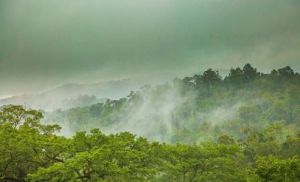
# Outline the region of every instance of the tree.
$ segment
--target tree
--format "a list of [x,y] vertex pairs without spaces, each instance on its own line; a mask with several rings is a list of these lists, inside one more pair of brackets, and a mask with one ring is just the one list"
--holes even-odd
[[156,173],[156,169],[159,164],[156,153],[154,153],[157,144],[152,144],[143,138],[137,138],[133,135],[127,132],[122,133],[117,135],[105,136],[98,130],[92,130],[90,134],[87,134],[83,132],[78,133],[74,138],[73,148],[74,154],[63,162],[54,163],[54,164],[46,168],[41,168],[37,171],[29,175],[28,179],[32,181],[47,181],[52,180],[63,181],[67,180],[70,181],[95,181],[99,180],[108,181],[144,181],[153,178]]
[[6,181],[23,181],[27,175],[29,173],[36,170],[42,166],[47,166],[60,159],[58,157],[60,152],[64,151],[64,146],[66,139],[54,135],[54,133],[61,128],[57,125],[44,125],[40,124],[40,120],[42,117],[42,113],[35,110],[27,110],[21,106],[8,105],[1,108],[0,113],[0,179]]
[[278,73],[281,78],[287,79],[292,78],[295,74],[293,70],[290,66],[288,66],[278,69]]
[[246,64],[243,68],[243,71],[245,82],[248,83],[252,81],[258,77],[259,75],[259,74],[256,69],[251,66],[250,64]]
[[205,71],[204,72],[201,76],[201,80],[202,80],[204,84],[213,85],[218,83],[221,81],[221,77],[218,72],[219,71],[214,71],[211,69],[209,69]]
[[238,87],[239,87],[243,84],[244,78],[244,74],[242,69],[238,68],[235,69],[231,68],[230,71],[229,75],[225,78],[226,81],[230,81],[228,82],[230,83]]
[[268,182],[271,181],[275,182],[290,181],[299,181],[300,179],[300,161],[297,157],[288,159],[286,160],[273,156],[268,156],[266,157],[258,157],[256,161],[256,173],[261,177],[262,181]]
[[165,166],[165,170],[161,173],[160,181],[173,181],[194,182],[217,181],[223,181],[227,182],[236,181],[245,181],[248,176],[250,179],[252,175],[246,170],[242,170],[242,156],[237,145],[228,145],[220,144],[208,143],[203,145],[197,146],[193,146],[181,145],[171,146],[165,145],[162,151],[161,157],[164,161]]

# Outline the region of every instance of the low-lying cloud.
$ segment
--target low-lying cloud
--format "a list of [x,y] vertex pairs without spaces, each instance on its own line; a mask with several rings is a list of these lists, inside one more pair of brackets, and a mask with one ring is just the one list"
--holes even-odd
[[262,70],[269,71],[270,67],[275,68],[290,65],[296,70],[300,69],[299,61],[300,33],[300,3],[296,0],[195,0],[188,1],[172,0],[114,0],[92,1],[76,0],[71,2],[66,0],[43,1],[33,0],[24,1],[12,0],[5,0],[0,2],[0,83],[0,95],[12,95],[52,88],[57,85],[72,82],[80,82],[89,83],[94,81],[142,77],[146,80],[155,76],[159,78],[180,76],[193,72],[203,71],[202,67],[227,68],[243,65],[247,62],[252,63]]

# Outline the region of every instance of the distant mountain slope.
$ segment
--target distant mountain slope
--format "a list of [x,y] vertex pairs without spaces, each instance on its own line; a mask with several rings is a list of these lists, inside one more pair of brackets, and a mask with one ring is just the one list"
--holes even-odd
[[60,86],[42,93],[26,94],[19,96],[13,96],[8,98],[0,99],[0,105],[13,104],[18,104],[25,105],[28,107],[46,110],[50,111],[57,109],[66,109],[72,107],[80,107],[89,105],[94,104],[106,98],[113,99],[118,99],[126,96],[133,90],[137,90],[142,85],[130,79],[125,79],[123,80],[111,81],[94,83],[90,84],[79,84],[75,83],[67,84]]

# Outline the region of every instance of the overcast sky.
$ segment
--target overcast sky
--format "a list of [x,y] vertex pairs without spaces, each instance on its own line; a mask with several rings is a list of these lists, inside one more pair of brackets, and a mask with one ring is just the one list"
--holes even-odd
[[268,71],[272,69],[290,65],[296,70],[300,71],[300,0],[294,0],[87,0],[0,0],[0,96],[17,94],[50,88],[60,84],[71,82],[93,82],[107,80],[127,78],[162,78],[189,75],[207,68],[224,69],[243,65],[249,62],[262,71]]

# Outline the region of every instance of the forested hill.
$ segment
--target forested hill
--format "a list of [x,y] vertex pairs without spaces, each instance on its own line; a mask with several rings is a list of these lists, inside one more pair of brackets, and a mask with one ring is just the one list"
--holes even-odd
[[[175,80],[171,83],[162,85],[154,88],[146,85],[141,92],[133,92],[126,98],[118,100],[108,100],[104,103],[52,113],[46,113],[47,120],[54,119],[62,126],[42,123],[43,112],[25,108],[21,106],[9,105],[0,107],[0,181],[9,182],[22,182],[26,181],[39,182],[63,182],[67,181],[82,182],[109,182],[118,181],[141,182],[205,182],[209,181],[224,182],[295,182],[300,181],[300,76],[289,67],[273,71],[269,74],[259,73],[248,64],[242,69],[232,69],[227,77],[223,79],[214,71],[210,69],[202,74]],[[61,126],[66,133],[66,128],[70,127],[69,137],[58,135]],[[132,131],[110,134],[103,133],[123,131]],[[141,135],[148,138],[139,137],[133,134]],[[89,130],[89,131],[74,132],[78,130]],[[153,140],[165,141],[166,143],[154,141]]]
[[237,139],[243,138],[246,131],[254,129],[261,131],[271,124],[276,124],[285,126],[284,132],[289,133],[293,133],[298,131],[300,123],[300,75],[292,70],[289,66],[276,70],[274,70],[267,74],[259,72],[248,63],[242,68],[233,68],[225,78],[222,78],[217,71],[209,69],[203,73],[181,79],[176,79],[172,82],[155,87],[145,85],[140,92],[131,92],[128,97],[117,100],[107,100],[104,102],[85,107],[74,108],[64,111],[58,110],[52,113],[46,113],[46,122],[55,121],[63,127],[62,133],[66,135],[71,135],[75,132],[84,130],[87,131],[93,128],[98,128],[107,133],[114,133],[124,131],[128,131],[138,135],[146,137],[152,140],[162,141],[172,143],[198,143],[202,141],[215,140],[220,134],[229,135]]

